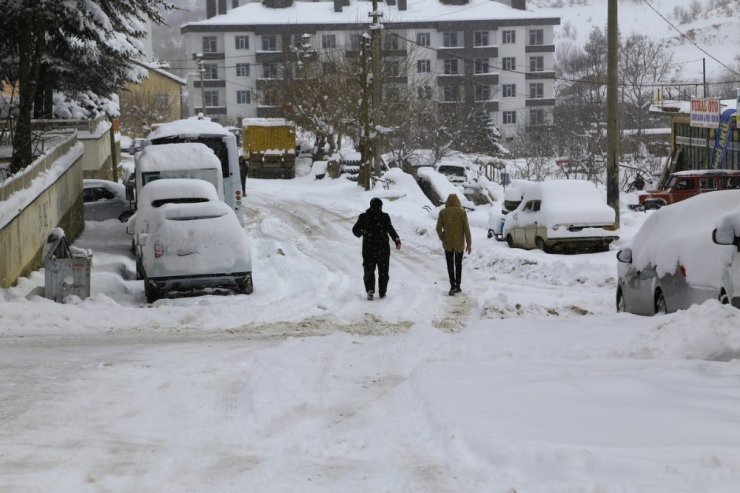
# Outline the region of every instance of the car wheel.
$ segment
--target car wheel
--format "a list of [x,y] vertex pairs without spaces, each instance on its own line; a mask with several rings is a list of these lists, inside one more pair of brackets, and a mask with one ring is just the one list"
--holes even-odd
[[153,303],[158,300],[161,296],[161,292],[156,284],[145,281],[145,295],[148,303]]
[[491,230],[489,229],[487,233],[487,238],[491,239],[494,235],[493,230]]
[[248,295],[253,292],[253,286],[252,277],[251,273],[247,273],[241,281],[237,281],[237,288],[239,293]]
[[133,214],[132,210],[127,210],[122,212],[119,216],[119,221],[123,223],[127,222],[129,219]]
[[729,298],[724,288],[723,288],[720,293],[719,298],[720,303],[723,304],[729,304]]
[[507,234],[506,239],[507,244],[510,248],[514,248],[514,244],[512,235],[511,234]]
[[621,289],[617,289],[616,302],[616,309],[618,313],[626,312],[626,307],[623,294]]
[[655,314],[667,314],[668,310],[665,298],[661,290],[657,289],[655,295],[655,299],[654,306]]
[[550,249],[545,243],[542,237],[536,237],[535,240],[535,247],[539,249],[546,253],[550,253]]

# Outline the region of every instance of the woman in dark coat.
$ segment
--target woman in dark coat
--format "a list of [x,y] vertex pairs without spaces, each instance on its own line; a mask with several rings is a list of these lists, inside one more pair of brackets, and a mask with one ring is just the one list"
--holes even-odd
[[389,269],[390,249],[388,237],[394,242],[398,251],[401,247],[401,242],[391,222],[389,215],[382,211],[382,200],[374,197],[370,202],[370,208],[360,215],[352,230],[355,237],[363,237],[362,250],[364,274],[363,278],[368,300],[372,300],[375,292],[375,272],[376,266],[378,271],[378,293],[380,298],[385,298],[389,277]]

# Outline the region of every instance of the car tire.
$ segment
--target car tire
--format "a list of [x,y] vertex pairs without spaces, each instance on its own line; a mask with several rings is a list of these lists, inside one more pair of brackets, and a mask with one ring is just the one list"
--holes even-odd
[[720,293],[719,298],[720,303],[724,305],[729,304],[729,298],[724,288],[723,288]]
[[239,293],[248,295],[253,293],[253,288],[252,273],[247,273],[241,281],[237,281],[237,288]]
[[161,291],[156,284],[148,282],[149,281],[144,281],[145,285],[145,295],[148,303],[153,303],[157,301],[162,295]]
[[616,298],[616,310],[619,314],[620,313],[626,312],[626,306],[623,294],[621,289],[620,287],[617,291]]
[[654,310],[655,314],[667,314],[668,310],[665,298],[661,290],[657,289],[655,293]]
[[125,223],[128,221],[133,214],[133,211],[130,210],[126,210],[121,213],[118,218],[120,222]]
[[491,239],[494,235],[493,230],[491,230],[489,229],[487,233],[487,238]]
[[550,249],[545,243],[542,237],[536,237],[535,240],[535,247],[541,250],[545,253],[550,253]]
[[507,244],[510,248],[514,248],[514,243],[513,238],[511,234],[507,234],[506,239]]

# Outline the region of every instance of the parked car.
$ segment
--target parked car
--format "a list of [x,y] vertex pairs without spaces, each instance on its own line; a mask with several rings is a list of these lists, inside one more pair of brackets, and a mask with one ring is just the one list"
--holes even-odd
[[664,189],[649,191],[638,196],[639,207],[645,209],[655,209],[687,199],[701,193],[721,190],[740,189],[740,170],[721,170],[712,169],[708,170],[694,170],[682,171],[671,174]]
[[615,226],[615,212],[604,201],[593,183],[583,180],[551,180],[542,182],[533,182],[528,187],[521,202],[516,209],[507,215],[502,234],[510,247],[519,247],[527,249],[539,248],[546,253],[560,251],[603,251],[608,250],[610,243],[618,238],[614,232]]
[[137,274],[142,275],[141,268],[141,246],[140,241],[141,235],[149,232],[151,220],[155,210],[166,204],[176,203],[220,202],[219,196],[211,183],[204,180],[192,178],[166,178],[150,182],[142,188],[137,204],[138,208],[135,214],[128,220],[127,233],[133,235],[132,244],[132,251],[137,257]]
[[657,210],[648,217],[630,243],[618,252],[618,281],[616,293],[616,310],[646,315],[673,312],[707,300],[720,298],[722,274],[738,250],[734,245],[718,245],[712,242],[712,230],[718,218],[723,214],[735,208],[740,201],[740,189],[700,195]]
[[132,139],[131,143],[128,149],[128,154],[134,155],[138,152],[144,149],[150,142],[146,139],[140,138]]
[[121,184],[112,181],[93,179],[85,179],[83,182],[83,191],[84,213],[85,220],[92,221],[102,221],[110,219],[117,219],[122,222],[126,222],[133,213],[129,200],[126,198],[125,187]]
[[504,241],[503,231],[506,215],[518,207],[522,199],[527,188],[531,182],[527,180],[522,180],[516,179],[511,181],[504,191],[504,200],[500,209],[494,209],[489,213],[488,228],[488,238],[495,237],[499,241]]
[[172,292],[189,292],[211,288],[227,288],[243,294],[251,294],[253,290],[250,249],[247,235],[229,206],[219,200],[196,203],[166,203],[152,212],[148,232],[140,236],[142,271],[147,302],[151,303]]
[[467,181],[466,174],[466,169],[465,165],[457,163],[446,163],[438,166],[437,171],[442,174],[446,176],[449,181],[453,183],[464,183]]
[[740,308],[740,207],[736,207],[735,209],[728,213],[721,216],[717,222],[715,230],[711,233],[714,244],[725,245],[734,247],[734,251],[724,271],[723,269],[719,299],[724,304],[730,304],[736,308]]

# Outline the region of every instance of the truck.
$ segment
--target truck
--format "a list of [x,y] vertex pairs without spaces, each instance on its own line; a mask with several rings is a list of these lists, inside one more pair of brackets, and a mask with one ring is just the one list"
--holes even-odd
[[242,123],[242,150],[241,163],[242,181],[245,176],[257,178],[283,178],[290,179],[295,177],[296,140],[294,124],[284,119],[276,118],[243,118]]

